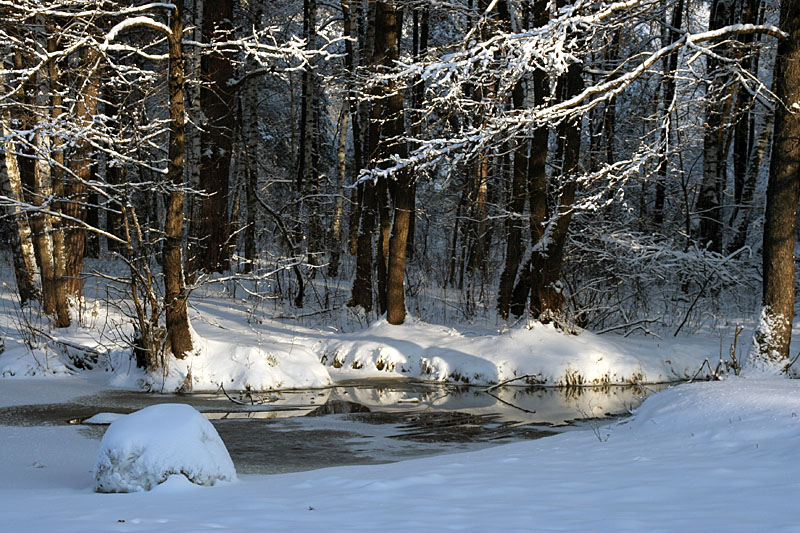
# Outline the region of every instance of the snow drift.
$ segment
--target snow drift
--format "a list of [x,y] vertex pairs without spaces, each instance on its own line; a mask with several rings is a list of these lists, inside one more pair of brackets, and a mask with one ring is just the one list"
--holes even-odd
[[236,478],[235,468],[226,447],[210,422],[191,406],[180,404],[162,404],[149,407],[120,418],[112,423],[102,439],[95,469],[95,491],[100,492],[133,492],[148,491],[167,480],[172,475],[182,475],[197,485],[213,485],[218,481],[230,481]]

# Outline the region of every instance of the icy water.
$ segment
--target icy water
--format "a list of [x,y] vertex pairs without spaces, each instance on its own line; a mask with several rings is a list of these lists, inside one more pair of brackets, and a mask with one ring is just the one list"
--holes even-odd
[[193,405],[210,419],[225,442],[239,473],[274,473],[307,470],[330,466],[387,463],[415,457],[480,449],[497,444],[538,438],[578,427],[588,427],[600,433],[602,424],[625,415],[658,387],[585,387],[569,389],[506,387],[487,392],[484,387],[441,386],[411,382],[351,382],[327,389],[260,393],[232,392],[225,394],[160,395],[123,391],[108,391],[62,403],[0,407],[0,425],[56,425],[81,424],[81,430],[87,437],[100,439],[107,426],[83,424],[84,420],[100,413],[128,413],[156,403],[177,402]]

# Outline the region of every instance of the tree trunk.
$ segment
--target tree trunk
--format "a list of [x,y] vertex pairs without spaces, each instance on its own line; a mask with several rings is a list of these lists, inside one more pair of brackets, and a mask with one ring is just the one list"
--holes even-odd
[[347,174],[346,156],[347,142],[347,134],[349,127],[349,113],[346,100],[341,107],[337,147],[337,181],[333,220],[330,233],[330,259],[327,272],[328,276],[334,278],[338,276],[343,235],[342,222],[344,215],[344,206],[343,197]]
[[183,223],[185,144],[185,109],[183,89],[184,85],[184,60],[181,41],[183,32],[183,17],[184,9],[183,0],[175,0],[175,10],[170,18],[168,87],[170,120],[169,137],[169,162],[167,179],[170,190],[168,194],[164,227],[165,241],[163,247],[163,265],[165,284],[165,304],[167,335],[167,345],[175,358],[183,358],[193,347],[187,308],[187,293],[185,284],[181,244],[182,243]]
[[[724,188],[727,168],[726,148],[727,128],[722,127],[730,112],[732,96],[730,90],[725,87],[728,76],[723,73],[719,61],[709,55],[707,59],[707,76],[711,78],[706,93],[706,121],[704,125],[703,162],[703,176],[695,211],[699,217],[698,238],[700,245],[714,252],[721,252],[723,243],[722,193]],[[733,0],[713,0],[708,30],[720,29],[733,21]]]
[[[500,278],[498,293],[498,312],[504,320],[508,319],[513,289],[522,256],[522,233],[524,225],[523,213],[526,196],[526,182],[528,171],[528,153],[531,143],[524,139],[517,139],[514,154],[511,190],[508,206],[509,217],[506,222],[506,251],[505,266]],[[522,83],[518,83],[514,88],[512,96],[513,104],[517,110],[523,107],[525,95]]]
[[[111,193],[116,195],[109,199],[106,208],[106,218],[105,231],[124,240],[125,236],[124,222],[122,211],[124,199],[121,192],[113,192],[120,190],[116,186],[123,185],[127,180],[127,170],[124,163],[108,158],[106,165],[106,180],[111,187]],[[109,117],[108,127],[110,131],[118,134],[120,129],[118,95],[111,87],[104,87],[104,98],[105,115]],[[117,241],[112,239],[107,239],[107,251],[115,253],[126,253],[126,246]]]
[[[323,252],[322,210],[319,198],[320,190],[320,178],[317,160],[318,156],[316,123],[317,101],[317,79],[315,69],[315,62],[312,58],[302,72],[302,92],[300,126],[300,141],[297,171],[297,192],[301,199],[300,213],[304,220],[304,228],[307,259],[312,264],[318,264],[317,255]],[[304,0],[304,32],[307,50],[311,51],[316,49],[317,23],[317,0]]]
[[741,199],[741,208],[737,210],[739,215],[736,233],[734,238],[729,247],[731,252],[738,250],[745,246],[755,207],[753,203],[757,180],[771,137],[775,115],[774,113],[768,113],[758,137],[757,141],[751,149]]
[[[518,272],[511,297],[509,311],[515,316],[521,316],[525,311],[532,284],[533,269],[532,258],[533,251],[543,238],[544,232],[544,224],[548,215],[547,192],[548,187],[546,169],[548,153],[549,129],[545,127],[537,127],[533,133],[529,154],[527,174],[527,190],[529,206],[530,246],[526,253],[527,259],[520,262],[524,265]],[[545,71],[536,69],[533,74],[532,87],[534,99],[533,106],[542,106],[549,95],[548,79]],[[532,19],[535,27],[540,27],[547,23],[549,18],[548,3],[544,0],[539,0],[533,3]]]
[[[77,141],[71,164],[74,175],[67,178],[65,186],[66,199],[61,210],[64,214],[76,219],[85,221],[87,217],[86,205],[88,198],[86,184],[94,178],[95,166],[91,158],[91,146],[86,139],[81,138]],[[93,50],[85,49],[81,55],[81,62],[86,74],[75,106],[76,121],[81,128],[89,128],[97,112],[98,91],[98,58]],[[65,235],[66,259],[65,269],[67,294],[80,297],[82,285],[81,274],[86,245],[86,232],[84,228],[66,221]]]
[[[58,207],[51,199],[63,197],[62,183],[55,184],[50,160],[63,164],[63,152],[57,153],[51,138],[44,131],[37,129],[34,134],[33,197],[36,206],[49,211],[49,213],[39,212],[31,219],[35,235],[34,243],[36,255],[41,271],[43,307],[45,314],[55,317],[55,326],[61,328],[70,326],[71,321],[64,283],[64,256],[63,233],[59,227]],[[40,70],[37,74],[37,90],[36,103],[40,109],[49,109],[51,117],[60,115],[61,99],[57,84],[58,74],[52,58],[47,65],[47,74]],[[49,37],[47,44],[48,50],[52,52],[55,41]],[[51,94],[47,94],[48,88]]]
[[780,28],[790,36],[779,41],[774,77],[775,93],[779,100],[775,107],[775,121],[774,140],[767,192],[767,202],[763,241],[763,305],[760,323],[754,335],[754,340],[746,364],[751,369],[774,373],[783,372],[788,362],[794,312],[795,274],[794,257],[796,216],[800,189],[800,145],[796,142],[800,135],[800,116],[789,107],[800,100],[800,1],[786,0],[781,3]]
[[[349,108],[353,145],[353,164],[352,173],[355,181],[364,165],[363,148],[363,132],[358,95],[354,87],[354,80],[348,79],[347,103]],[[344,66],[348,76],[353,76],[355,65],[355,52],[352,40],[356,37],[357,10],[352,10],[350,0],[340,0],[343,17],[343,36],[348,39],[345,42],[345,49]],[[359,184],[352,190],[348,223],[348,239],[347,250],[352,255],[356,255],[360,214],[363,191],[363,185]]]
[[[653,222],[656,227],[660,227],[664,221],[664,208],[669,169],[669,148],[671,140],[672,114],[676,91],[676,83],[675,78],[677,69],[678,53],[674,52],[663,60],[664,70],[662,84],[663,120],[659,134],[659,159],[657,171],[658,177],[654,207]],[[670,44],[678,39],[678,32],[682,25],[682,18],[684,6],[683,0],[678,0],[673,10],[671,21],[671,29],[664,31],[668,35]]]
[[[228,206],[234,120],[234,96],[228,82],[233,78],[233,70],[231,53],[213,52],[203,55],[201,62],[201,77],[200,102],[206,122],[200,136],[201,149],[200,170],[200,189],[205,193],[201,200],[200,216],[202,230],[200,234],[198,264],[206,272],[224,272],[230,268],[231,236]],[[222,43],[230,37],[225,31],[230,30],[233,18],[233,0],[208,0],[203,3],[203,40],[207,43]]]
[[[575,176],[579,167],[581,139],[581,117],[576,117],[564,124],[563,133],[563,145],[562,184],[558,210],[555,220],[549,223],[547,230],[533,254],[532,280],[529,306],[533,317],[543,321],[548,321],[560,313],[564,298],[559,281],[574,199],[577,185]],[[571,64],[566,75],[566,99],[577,94],[583,89],[582,68],[579,64]]]
[[[361,195],[359,226],[356,247],[356,271],[352,289],[352,295],[348,306],[360,306],[367,312],[372,309],[372,302],[373,234],[375,229],[377,204],[376,186],[372,180],[368,180],[363,183]],[[377,65],[384,51],[379,49],[376,42],[381,32],[377,30],[379,5],[383,7],[380,2],[368,3],[368,18],[365,43],[364,58],[369,58],[369,64]],[[367,122],[364,156],[364,162],[371,160],[375,157],[380,138],[380,127],[379,120],[382,110],[382,102],[379,98],[372,105]]]
[[[257,251],[256,240],[258,199],[257,198],[259,169],[260,162],[259,153],[259,140],[258,83],[251,79],[247,84],[244,91],[243,114],[246,118],[243,128],[245,140],[245,159],[247,175],[245,189],[245,193],[247,217],[247,224],[244,234],[246,262],[244,272],[251,272],[257,257]],[[262,2],[254,2],[252,23],[254,27],[260,27],[262,15]],[[251,68],[255,67],[251,60]]]
[[23,194],[21,175],[16,153],[16,146],[12,140],[12,133],[8,127],[9,121],[9,113],[5,111],[2,118],[2,132],[4,139],[6,177],[10,193],[16,204],[9,208],[9,215],[13,215],[12,241],[15,277],[21,306],[39,299],[41,295],[36,283],[37,264],[35,256],[31,230],[28,218],[21,206],[25,201]]

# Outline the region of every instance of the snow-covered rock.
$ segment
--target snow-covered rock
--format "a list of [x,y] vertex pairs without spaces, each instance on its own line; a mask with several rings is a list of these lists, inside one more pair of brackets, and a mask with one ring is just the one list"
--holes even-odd
[[151,406],[118,419],[112,423],[102,439],[95,470],[95,491],[100,492],[132,492],[147,491],[167,480],[171,475],[180,474],[197,485],[212,485],[219,480],[230,481],[236,478],[234,465],[224,444],[212,424],[193,407],[182,404],[162,404]]

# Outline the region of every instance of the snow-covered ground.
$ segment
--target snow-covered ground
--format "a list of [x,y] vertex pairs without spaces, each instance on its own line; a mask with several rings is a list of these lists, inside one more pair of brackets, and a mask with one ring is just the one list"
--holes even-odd
[[[404,325],[393,326],[380,319],[368,325],[345,328],[330,326],[331,316],[305,325],[264,315],[254,318],[247,304],[230,298],[208,296],[194,299],[190,312],[197,352],[183,360],[171,360],[167,375],[145,376],[131,361],[129,340],[133,332],[128,319],[106,306],[89,307],[70,329],[52,330],[43,325],[33,340],[33,351],[23,343],[25,326],[7,296],[0,295],[0,326],[5,332],[5,350],[0,356],[0,377],[54,376],[74,374],[74,358],[87,356],[80,346],[98,354],[98,366],[107,370],[109,386],[172,392],[191,382],[193,391],[215,391],[221,383],[228,390],[269,390],[324,387],[343,379],[403,377],[428,381],[479,384],[492,384],[525,376],[519,384],[568,385],[592,385],[671,382],[693,378],[707,357],[715,367],[720,358],[728,358],[734,339],[734,325],[707,333],[674,337],[670,334],[625,337],[611,333],[600,336],[584,330],[572,336],[550,325],[519,323],[511,327],[469,324],[446,326],[432,324],[410,317]],[[751,331],[744,330],[736,347],[740,358],[747,346]],[[28,318],[36,325],[40,317]]]
[[[618,531],[623,530],[798,530],[795,506],[800,496],[800,464],[795,458],[800,441],[800,381],[747,377],[684,385],[651,396],[633,418],[619,424],[469,452],[370,466],[351,466],[275,475],[240,474],[236,480],[199,488],[175,475],[148,493],[94,494],[94,471],[100,443],[77,426],[0,426],[0,531],[198,531],[225,529],[407,531],[417,529]],[[467,323],[445,326],[412,319],[399,328],[381,320],[361,325],[345,309],[313,321],[277,319],[267,312],[255,312],[251,302],[208,293],[193,299],[190,313],[198,351],[183,361],[172,361],[166,375],[146,376],[130,359],[131,324],[108,299],[87,300],[76,313],[74,327],[52,330],[37,314],[22,315],[15,307],[10,286],[0,289],[0,326],[5,346],[0,362],[0,407],[60,402],[114,387],[172,392],[190,380],[194,391],[249,388],[260,390],[320,387],[355,378],[406,378],[487,385],[521,377],[518,383],[588,385],[675,381],[695,376],[706,358],[712,367],[733,353],[740,361],[748,347],[751,330],[745,329],[735,342],[736,320],[673,336],[674,330],[655,335],[568,335],[550,326],[520,323],[512,326]],[[96,357],[95,371],[77,370],[77,363]]]
[[[175,477],[150,492],[130,494],[94,494],[92,473],[100,443],[82,436],[77,427],[0,427],[3,460],[0,464],[0,513],[3,531],[205,531],[209,530],[392,531],[464,529],[478,531],[515,530],[627,531],[798,531],[797,502],[800,495],[800,464],[795,456],[800,442],[800,384],[797,380],[732,378],[725,381],[678,386],[650,397],[630,420],[594,431],[579,431],[462,454],[447,455],[374,466],[342,467],[270,476],[240,475],[237,481],[201,488]],[[62,399],[94,387],[60,380],[2,380],[0,404]]]

